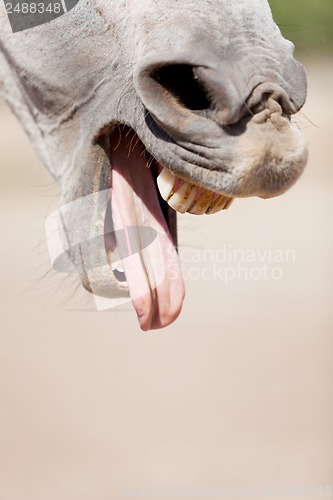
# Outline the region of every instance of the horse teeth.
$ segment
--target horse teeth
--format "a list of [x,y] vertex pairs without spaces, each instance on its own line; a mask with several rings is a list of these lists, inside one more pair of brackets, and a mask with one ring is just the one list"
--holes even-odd
[[167,203],[175,210],[181,213],[186,213],[193,203],[196,197],[199,188],[197,186],[186,183],[184,183],[170,198]]
[[189,210],[189,214],[190,213],[197,215],[202,215],[206,213],[213,201],[216,194],[210,191],[206,190],[202,192],[198,199],[192,205]]
[[214,201],[211,205],[206,212],[208,215],[216,213],[222,210],[226,210],[232,204],[233,200],[233,198],[226,197],[222,195],[219,195]]
[[173,209],[180,213],[189,213],[197,215],[209,214],[213,214],[228,208],[232,202],[234,198],[227,197],[202,188],[190,183],[186,182],[174,175],[167,169],[164,167],[157,179],[158,187],[162,197]]
[[160,193],[162,197],[165,201],[169,201],[168,200],[173,191],[173,188],[176,180],[176,176],[173,175],[168,169],[164,168],[160,174],[157,178],[157,184],[159,188]]

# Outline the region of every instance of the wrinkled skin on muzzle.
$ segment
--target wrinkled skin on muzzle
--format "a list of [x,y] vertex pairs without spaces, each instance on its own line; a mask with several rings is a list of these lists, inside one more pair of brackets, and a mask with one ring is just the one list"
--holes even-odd
[[[60,185],[63,205],[111,187],[111,242],[104,238],[106,215],[105,206],[96,202],[88,204],[90,227],[99,228],[99,236],[89,250],[101,255],[101,264],[88,273],[80,244],[67,248],[67,255],[78,271],[84,286],[95,294],[107,297],[131,296],[142,329],[159,328],[170,324],[180,313],[184,294],[182,281],[173,250],[176,241],[174,216],[157,194],[155,177],[163,170],[190,189],[197,189],[210,199],[207,214],[217,196],[227,206],[232,198],[254,196],[266,198],[280,195],[293,185],[302,173],[307,160],[307,145],[291,118],[303,106],[306,96],[306,76],[303,68],[293,57],[293,44],[283,38],[273,20],[267,0],[119,0],[115,2],[97,0],[88,2],[80,1],[74,9],[51,22],[13,35],[3,6],[0,2],[0,90],[22,123],[43,162]],[[118,280],[112,269],[113,254],[119,243],[115,235],[128,226],[153,227],[161,237],[161,255],[165,265],[165,282],[157,284],[154,268],[144,251],[134,272],[120,251],[128,284]],[[83,223],[81,209],[71,215],[70,229],[74,231]],[[140,278],[145,284],[140,293]]]

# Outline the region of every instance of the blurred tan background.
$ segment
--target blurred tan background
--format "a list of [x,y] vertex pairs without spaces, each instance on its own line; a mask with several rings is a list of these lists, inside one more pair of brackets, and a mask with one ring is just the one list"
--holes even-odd
[[298,184],[283,197],[266,201],[254,199],[236,201],[228,212],[209,217],[180,216],[180,241],[188,295],[179,321],[163,331],[141,334],[134,314],[128,306],[108,312],[96,312],[92,298],[79,287],[74,277],[67,278],[50,270],[44,235],[44,219],[58,206],[57,188],[37,160],[22,130],[3,103],[0,108],[0,225],[1,229],[0,264],[1,287],[0,296],[0,500],[111,500],[123,498],[187,498],[205,500],[212,498],[299,498],[303,500],[333,496],[333,239],[332,224],[333,202],[333,59],[309,42],[305,61],[309,77],[309,99],[297,121],[309,140],[311,156],[307,170]]

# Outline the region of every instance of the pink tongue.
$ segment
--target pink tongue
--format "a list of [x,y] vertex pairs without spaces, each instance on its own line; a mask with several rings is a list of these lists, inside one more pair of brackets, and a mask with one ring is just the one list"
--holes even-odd
[[[184,286],[178,256],[173,244],[168,228],[160,207],[152,174],[148,168],[142,144],[134,132],[128,129],[118,130],[112,134],[111,143],[111,209],[118,250],[122,258],[130,295],[134,307],[142,330],[162,328],[172,323],[178,316],[181,310],[184,297]],[[157,232],[157,236],[152,243],[148,245],[143,242],[142,228],[153,228],[153,233]],[[137,249],[134,253],[128,255],[130,247]],[[127,240],[125,246],[123,239],[118,235],[125,235]]]

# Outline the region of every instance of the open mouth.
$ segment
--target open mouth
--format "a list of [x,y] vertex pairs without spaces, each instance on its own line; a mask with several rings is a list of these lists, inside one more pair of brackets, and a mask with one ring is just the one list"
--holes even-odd
[[184,297],[184,287],[177,249],[176,212],[200,215],[211,214],[227,209],[232,202],[233,198],[221,195],[172,174],[170,170],[160,164],[147,150],[132,128],[125,126],[117,126],[109,129],[109,143],[111,202],[105,221],[105,246],[109,264],[120,289],[128,290],[142,329],[146,330],[164,327],[173,322],[180,313]]
[[[88,144],[87,149],[82,151],[84,177],[74,181],[78,189],[75,200],[84,200],[86,208],[82,208],[80,203],[75,204],[78,208],[69,213],[70,230],[66,229],[66,235],[73,232],[76,248],[71,244],[67,253],[80,275],[83,286],[98,298],[131,300],[143,330],[163,328],[175,321],[181,311],[184,298],[184,286],[177,248],[176,213],[205,214],[209,215],[228,208],[236,197],[258,196],[268,198],[282,194],[293,185],[303,172],[307,159],[306,141],[290,119],[291,112],[283,99],[285,91],[274,86],[267,88],[264,84],[254,92],[249,111],[237,122],[224,125],[219,122],[218,109],[207,115],[183,107],[170,97],[164,107],[160,98],[154,100],[152,113],[141,101],[137,116],[106,123]],[[78,242],[78,224],[81,229]]]

